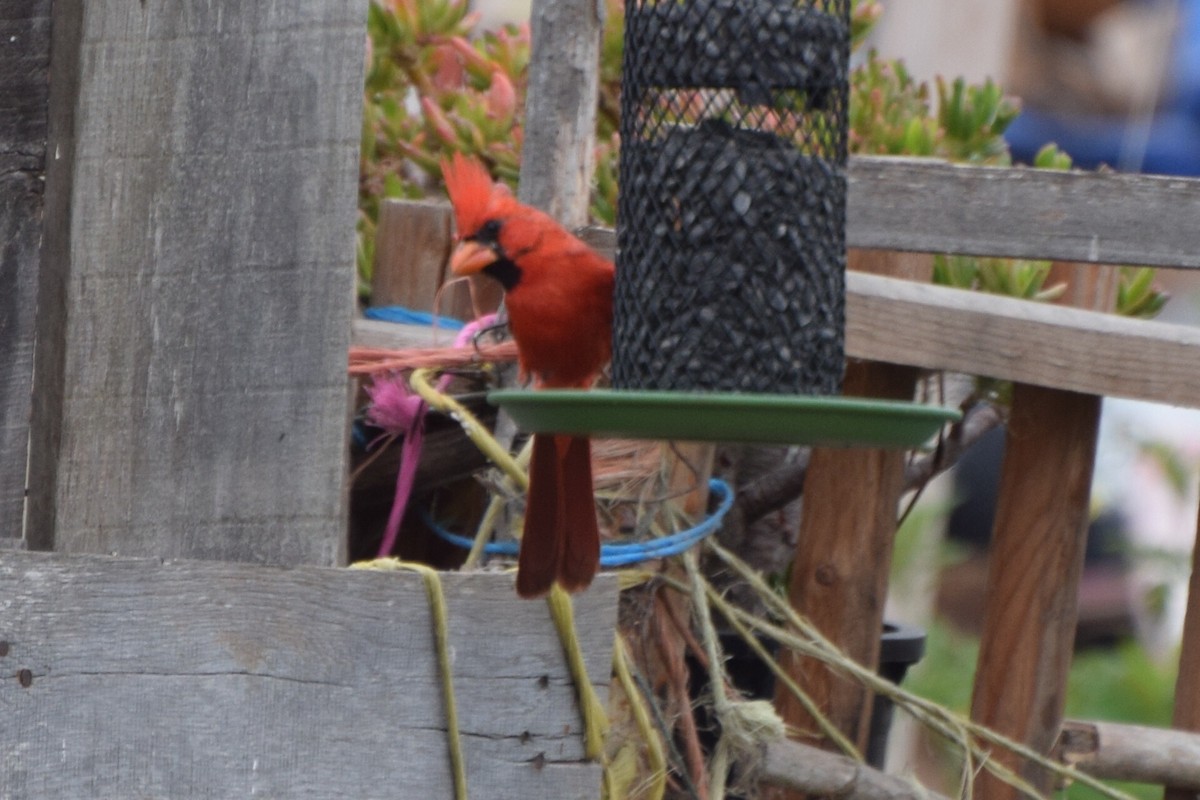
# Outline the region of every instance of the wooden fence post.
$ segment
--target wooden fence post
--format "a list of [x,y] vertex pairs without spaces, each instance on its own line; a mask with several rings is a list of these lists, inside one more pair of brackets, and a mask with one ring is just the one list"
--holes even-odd
[[[1194,546],[1192,568],[1188,589],[1188,598],[1175,692],[1172,726],[1183,730],[1200,731],[1200,546]],[[1198,793],[1190,789],[1167,787],[1164,796],[1164,800],[1195,800]],[[1198,542],[1200,542],[1200,521],[1198,523]]]
[[30,0],[13,6],[5,15],[5,41],[0,48],[0,541],[22,538],[33,374],[34,318],[37,302],[38,250],[41,239],[50,35],[50,0]]
[[497,282],[482,275],[470,276],[471,289],[453,292],[441,300],[441,305],[435,308],[438,290],[451,278],[448,269],[448,259],[453,243],[453,214],[450,206],[442,201],[385,199],[381,204],[377,229],[371,291],[371,306],[398,305],[466,320],[474,318],[476,310],[482,313],[494,310],[500,303],[503,291]]
[[[989,556],[981,643],[972,701],[972,718],[1042,753],[1049,753],[1057,739],[1064,714],[1068,673],[1074,650],[1078,600],[1090,513],[1090,493],[1102,400],[1097,394],[1084,394],[1015,383]],[[1055,262],[1047,283],[1066,282],[1067,290],[1059,304],[1110,311],[1115,297],[1115,270],[1103,265]],[[1051,789],[1051,776],[1004,752],[992,755],[1046,793]],[[984,771],[976,785],[983,799],[1014,798],[1020,793]]]
[[371,306],[401,305],[424,311],[433,311],[436,293],[446,277],[445,272],[452,244],[453,216],[451,208],[443,202],[385,199],[380,203],[371,288]]
[[[995,522],[991,542],[982,639],[972,703],[972,719],[1046,754],[1055,742],[1064,712],[1067,675],[1073,652],[1079,584],[1082,570],[1088,520],[1090,489],[1101,402],[1097,396],[1015,384]],[[1050,776],[1001,751],[991,756],[1047,792]],[[976,793],[987,800],[1018,797],[1018,792],[984,771],[976,783]]]
[[[855,660],[871,666],[878,662],[891,554],[904,475],[904,451],[867,448],[838,449],[814,448],[806,475],[798,545],[789,588],[790,602]],[[840,679],[821,663],[785,651],[782,662],[838,729],[865,751],[873,695],[856,682]],[[914,368],[884,363],[859,361],[847,364],[844,394],[911,401],[918,373]],[[850,251],[849,269],[912,279],[928,279],[932,262],[928,256],[870,251]],[[815,723],[795,698],[782,686],[776,692],[776,704],[786,722],[804,731],[816,731]]]
[[599,62],[604,10],[604,0],[534,0],[532,11],[532,46],[526,107],[526,123],[519,191],[519,199],[548,213],[570,229],[579,228],[587,222],[590,187],[594,166],[595,125],[599,84]]
[[336,564],[344,552],[344,484],[348,386],[345,371],[353,291],[353,239],[366,8],[337,0],[291,5],[240,2],[172,3],[60,0],[54,3],[46,214],[40,285],[30,508],[30,544],[62,551],[224,559],[274,563]]

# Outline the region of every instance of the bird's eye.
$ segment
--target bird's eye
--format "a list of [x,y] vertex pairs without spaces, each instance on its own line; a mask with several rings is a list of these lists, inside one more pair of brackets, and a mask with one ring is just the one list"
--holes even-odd
[[495,242],[498,238],[500,230],[500,222],[497,220],[489,220],[480,227],[477,238],[487,242]]

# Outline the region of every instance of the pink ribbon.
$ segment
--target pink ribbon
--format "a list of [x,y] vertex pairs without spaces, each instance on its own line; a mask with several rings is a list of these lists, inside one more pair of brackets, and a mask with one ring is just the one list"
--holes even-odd
[[[386,528],[377,557],[385,557],[391,554],[396,542],[401,524],[413,487],[423,445],[423,428],[427,405],[420,397],[412,393],[406,380],[398,373],[376,381],[367,389],[371,402],[365,418],[369,423],[391,435],[403,435],[395,493]],[[494,324],[497,315],[487,314],[469,323],[456,335],[454,346],[460,348],[469,345],[480,330]],[[453,377],[445,374],[436,384],[438,391],[445,391]]]

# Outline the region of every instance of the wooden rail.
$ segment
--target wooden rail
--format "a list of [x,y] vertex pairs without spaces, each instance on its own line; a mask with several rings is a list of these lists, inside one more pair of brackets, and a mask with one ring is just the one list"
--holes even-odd
[[[80,797],[451,797],[446,722],[430,606],[420,575],[313,567],[279,568],[229,563],[0,552],[0,695],[5,734],[0,744],[0,798]],[[600,784],[600,765],[585,759],[573,684],[546,604],[521,601],[506,574],[443,575],[454,685],[470,797],[594,799]],[[616,577],[601,575],[594,589],[576,598],[575,610],[586,666],[599,691],[606,692],[616,617]]]
[[24,512],[26,477],[23,463],[27,460],[32,391],[38,276],[35,266],[42,238],[43,180],[47,126],[46,104],[49,88],[50,0],[31,0],[5,10],[4,30],[8,43],[0,52],[0,156],[0,538],[20,533]]
[[[1200,406],[1200,372],[1192,367],[1200,356],[1200,329],[980,293],[860,272],[848,272],[846,284],[846,348],[847,356],[932,369],[941,369],[1080,392],[1188,406]],[[613,231],[590,227],[584,236],[593,246],[611,255],[616,247]],[[935,163],[929,182],[937,184],[944,172]],[[1050,252],[1034,251],[1030,258],[1052,258]],[[1004,256],[1001,243],[985,255]],[[848,239],[860,238],[863,232],[849,228]],[[1200,253],[1200,233],[1194,232],[1195,248]]]
[[855,247],[1111,264],[1140,264],[1176,268],[1200,268],[1200,249],[1197,245],[1196,220],[1200,218],[1200,181],[1159,176],[966,166],[920,159],[871,157],[850,159],[847,210],[847,242]]

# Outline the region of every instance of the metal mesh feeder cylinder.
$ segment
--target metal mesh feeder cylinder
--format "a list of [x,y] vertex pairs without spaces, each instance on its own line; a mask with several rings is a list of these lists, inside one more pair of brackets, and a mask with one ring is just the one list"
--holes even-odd
[[525,431],[605,437],[895,447],[917,447],[959,413],[913,403],[838,397],[844,365],[845,205],[850,0],[626,0],[616,286],[614,298],[612,389],[491,392],[488,398],[502,405]]
[[844,364],[845,173],[849,43],[849,0],[627,0],[622,101],[618,261],[615,299],[613,385],[619,389],[808,394],[838,393]]

